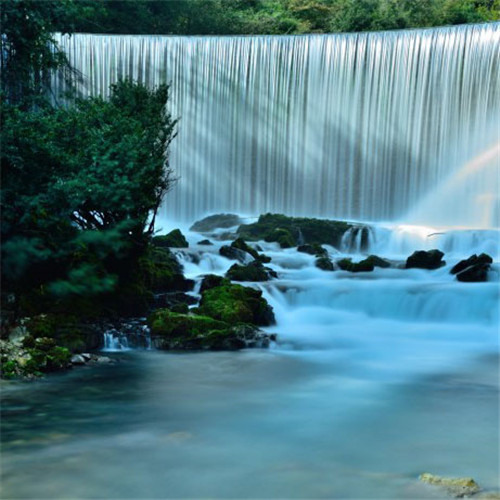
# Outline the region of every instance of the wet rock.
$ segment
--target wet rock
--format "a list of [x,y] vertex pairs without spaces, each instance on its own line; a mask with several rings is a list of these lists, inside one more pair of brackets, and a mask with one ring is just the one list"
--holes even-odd
[[177,248],[188,248],[189,245],[186,239],[179,229],[175,229],[166,235],[157,236],[153,238],[153,244],[158,247]]
[[374,267],[387,268],[391,266],[390,262],[375,255],[369,255],[367,258],[360,262],[360,263],[364,263],[373,265]]
[[471,477],[457,478],[442,477],[428,473],[424,473],[419,476],[420,481],[424,482],[424,483],[439,487],[447,492],[448,494],[457,498],[467,497],[473,495],[481,490],[478,484]]
[[287,248],[295,246],[298,244],[328,244],[336,247],[340,246],[344,233],[354,225],[341,221],[337,221],[309,218],[298,218],[290,217],[280,214],[266,214],[260,216],[256,223],[245,225],[241,225],[238,229],[238,234],[247,241],[255,241],[262,240],[270,242],[278,242],[282,248]]
[[451,274],[456,274],[462,271],[471,266],[480,265],[485,265],[493,263],[492,257],[487,254],[483,253],[478,256],[475,254],[466,259],[462,260],[455,265],[450,271]]
[[272,308],[262,296],[262,292],[256,289],[235,284],[230,284],[212,288],[203,292],[198,312],[217,320],[223,321],[232,325],[240,323],[244,323],[253,324],[259,326],[268,326],[275,323],[274,313]]
[[248,258],[248,253],[238,248],[233,247],[228,245],[223,245],[219,250],[220,255],[227,258],[231,260],[236,260],[242,263],[246,262]]
[[222,276],[210,274],[205,276],[204,275],[201,285],[200,289],[200,293],[202,293],[206,290],[219,286],[224,285],[222,284],[228,285],[230,284],[229,280],[228,280]]
[[187,294],[183,292],[166,292],[168,293],[156,294],[154,297],[154,303],[157,308],[170,308],[177,305],[183,304],[190,305],[194,305],[198,302],[197,298]]
[[106,356],[98,356],[96,360],[97,363],[102,364],[108,364],[113,363],[113,360],[110,358]]
[[324,256],[317,258],[314,265],[320,269],[327,271],[333,271],[334,267],[333,263],[329,257],[330,256]]
[[297,251],[302,252],[300,253],[305,253],[319,257],[323,256],[327,256],[328,254],[327,250],[322,247],[321,245],[317,244],[304,244],[297,247]]
[[238,215],[232,214],[217,214],[208,216],[201,220],[196,222],[190,227],[190,231],[205,233],[213,231],[217,229],[224,228],[229,228],[234,227],[240,225],[242,221]]
[[179,315],[166,310],[154,312],[149,321],[151,326],[153,345],[157,348],[165,350],[235,350],[252,347],[268,347],[272,336],[260,331],[255,325],[241,324],[232,326],[224,322],[200,315]]
[[475,254],[466,259],[459,262],[450,270],[450,273],[456,275],[458,281],[467,282],[482,282],[487,281],[488,273],[493,259],[488,255],[483,253],[478,256]]
[[343,270],[355,273],[360,272],[370,272],[374,270],[374,264],[367,259],[361,261],[357,263],[353,263],[350,258],[340,259],[336,264],[342,270]]
[[436,249],[426,251],[416,251],[407,259],[405,267],[408,269],[411,268],[418,268],[432,270],[437,269],[445,265],[447,263],[442,260],[444,253]]
[[273,278],[277,278],[277,273],[268,267],[263,266],[262,262],[258,261],[253,261],[246,265],[241,265],[235,264],[226,272],[226,277],[234,281],[241,281],[260,282],[267,281]]
[[476,265],[470,266],[456,274],[457,280],[463,282],[483,282],[487,281],[488,273],[490,266],[489,264]]
[[73,355],[71,358],[71,364],[76,365],[85,365],[90,359],[91,358],[87,359],[81,355]]
[[208,239],[204,239],[200,241],[199,240],[198,245],[210,246],[214,244]]

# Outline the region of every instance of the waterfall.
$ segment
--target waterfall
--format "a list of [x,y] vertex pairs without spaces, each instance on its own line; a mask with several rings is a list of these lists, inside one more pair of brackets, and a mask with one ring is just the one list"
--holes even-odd
[[[126,76],[150,86],[170,81],[172,96],[169,106],[174,117],[180,117],[178,136],[172,144],[171,164],[180,180],[165,202],[165,214],[179,220],[192,220],[208,212],[229,211],[250,214],[271,212],[376,221],[403,220],[423,203],[414,219],[428,224],[451,223],[473,227],[498,227],[498,153],[489,156],[485,167],[475,168],[457,194],[448,194],[454,178],[494,147],[499,140],[500,112],[500,23],[374,33],[290,36],[228,36],[76,35],[58,37],[71,65],[84,76],[78,87],[80,95],[106,95],[110,84]],[[447,191],[447,201],[434,210],[434,202],[424,203],[430,192],[441,188]],[[63,78],[54,76],[53,86],[56,93],[65,89]]]

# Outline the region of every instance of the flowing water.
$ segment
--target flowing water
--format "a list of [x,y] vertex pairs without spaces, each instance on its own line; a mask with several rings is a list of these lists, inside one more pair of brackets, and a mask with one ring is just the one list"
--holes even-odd
[[[79,88],[82,95],[101,94],[119,77],[130,76],[149,85],[172,81],[172,114],[182,117],[171,160],[181,179],[166,201],[164,231],[173,228],[172,219],[187,221],[209,211],[229,210],[249,214],[271,211],[375,221],[368,230],[347,232],[339,249],[328,247],[332,259],[372,252],[399,263],[416,249],[441,248],[448,263],[437,271],[391,268],[368,273],[326,272],[315,268],[313,256],[261,242],[280,278],[257,285],[275,310],[277,325],[266,329],[279,337],[269,350],[181,354],[129,349],[121,338],[107,331],[106,347],[117,364],[79,368],[35,383],[3,383],[2,453],[4,498],[44,499],[71,498],[436,498],[444,495],[416,481],[422,471],[451,476],[472,476],[487,490],[499,490],[499,290],[500,256],[498,194],[500,91],[500,23],[373,34],[284,37],[190,37],[79,35],[60,38],[72,65],[85,76]],[[198,280],[203,273],[224,274],[233,263],[217,254],[221,241],[209,248],[196,245],[203,236],[187,233],[191,248],[176,252],[188,277]],[[458,283],[448,271],[458,260],[487,251],[495,261],[485,283]],[[60,80],[54,79],[54,90],[62,89]]]
[[[314,257],[261,242],[280,279],[257,285],[274,308],[278,324],[266,330],[278,333],[279,341],[268,350],[246,350],[241,352],[177,354],[135,350],[109,354],[120,360],[116,365],[82,368],[32,384],[10,384],[4,391],[2,426],[5,498],[378,498],[391,499],[440,498],[443,494],[417,482],[417,475],[425,471],[452,476],[472,475],[486,490],[499,490],[499,331],[499,266],[496,262],[486,283],[458,283],[447,271],[462,256],[472,253],[470,234],[460,232],[449,238],[448,264],[439,270],[377,269],[371,273],[324,272],[313,266]],[[219,241],[212,247],[197,246],[200,235],[188,234],[190,249],[176,251],[188,277],[197,278],[204,273],[224,273],[232,263],[218,254]],[[427,228],[405,228],[404,238],[396,227],[391,259],[400,260],[401,240],[424,242]],[[371,245],[380,245],[375,236],[390,231],[385,227],[372,229]],[[348,254],[330,247],[334,259]]]
[[[256,214],[267,212],[369,220],[408,220],[407,213],[420,207],[413,218],[415,223],[485,227],[498,226],[500,94],[500,23],[430,29],[356,34],[288,36],[218,36],[208,37],[87,35],[80,34],[59,38],[72,66],[85,76],[78,88],[81,95],[107,95],[111,83],[126,76],[150,86],[171,81],[172,96],[169,107],[174,117],[180,117],[178,135],[172,145],[171,164],[181,181],[166,199],[165,211],[175,220],[192,221],[208,212],[231,211]],[[64,89],[63,80],[54,78],[54,93]],[[436,190],[435,200],[442,200],[438,206],[424,199]]]

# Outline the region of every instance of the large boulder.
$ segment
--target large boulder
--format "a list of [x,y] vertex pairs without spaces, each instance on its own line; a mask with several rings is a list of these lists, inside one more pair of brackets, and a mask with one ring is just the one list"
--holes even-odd
[[487,281],[488,272],[491,266],[493,259],[488,255],[483,253],[478,256],[474,254],[468,258],[457,263],[450,271],[451,274],[455,274],[458,281],[467,282],[478,282]]
[[159,293],[173,291],[191,291],[195,282],[184,277],[182,267],[178,262],[172,252],[166,247],[159,247],[151,246],[146,253],[139,261],[139,272],[145,288],[154,293]]
[[188,248],[189,245],[186,239],[182,233],[179,229],[175,229],[166,235],[158,236],[153,238],[153,244],[159,247],[176,248]]
[[246,265],[241,265],[235,264],[226,272],[226,277],[234,281],[241,281],[260,282],[267,281],[273,278],[277,278],[277,273],[268,267],[263,266],[262,262],[256,260]]
[[157,348],[169,350],[236,350],[249,347],[268,347],[272,336],[260,331],[256,326],[245,324],[233,325],[201,315],[179,314],[166,310],[159,310],[149,317],[153,345]]
[[190,227],[190,231],[193,231],[203,233],[208,233],[220,228],[229,228],[237,226],[241,224],[241,220],[239,216],[234,214],[217,214],[208,216],[201,220],[196,222]]
[[286,248],[307,243],[310,244],[328,244],[336,247],[340,246],[344,233],[354,225],[345,222],[310,218],[299,218],[289,217],[279,214],[266,214],[260,216],[256,223],[245,225],[241,225],[238,229],[238,235],[248,241],[255,241],[262,240],[270,242],[278,242],[282,248]]
[[231,247],[241,250],[247,253],[255,259],[265,263],[271,262],[271,258],[265,255],[259,254],[258,251],[249,246],[242,238],[238,238],[231,243]]
[[211,274],[204,276],[201,283],[200,289],[200,293],[202,293],[206,290],[217,287],[223,285],[230,285],[230,281],[222,276]]
[[274,314],[272,308],[262,296],[262,292],[256,289],[235,284],[230,284],[212,288],[204,291],[198,309],[198,313],[205,315],[217,320],[226,322],[233,325],[239,323],[248,323],[260,326],[267,326],[275,323]]
[[405,266],[407,269],[412,268],[418,268],[432,270],[437,269],[445,265],[447,263],[441,259],[444,255],[444,253],[437,249],[426,251],[422,250],[420,251],[416,251],[410,256],[408,258]]

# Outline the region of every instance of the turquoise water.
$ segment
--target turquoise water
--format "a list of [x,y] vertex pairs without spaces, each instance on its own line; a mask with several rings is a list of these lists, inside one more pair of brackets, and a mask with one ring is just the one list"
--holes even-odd
[[499,449],[498,408],[498,357],[484,356],[447,371],[403,383],[377,382],[359,372],[354,377],[343,363],[317,363],[297,353],[277,350],[228,353],[171,354],[160,352],[131,352],[119,355],[119,363],[108,366],[85,367],[38,382],[3,385],[2,449],[4,498],[408,498],[432,498],[440,495],[415,480],[424,470],[445,475],[472,475],[484,488],[498,488]]

